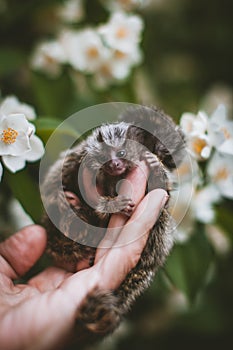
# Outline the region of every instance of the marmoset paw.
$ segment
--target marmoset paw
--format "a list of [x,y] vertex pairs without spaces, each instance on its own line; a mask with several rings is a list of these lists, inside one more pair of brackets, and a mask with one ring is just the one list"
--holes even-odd
[[119,195],[119,196],[115,198],[112,204],[114,205],[115,212],[121,212],[128,216],[130,216],[132,213],[135,207],[135,203],[133,202],[131,198],[121,195]]
[[131,216],[135,208],[135,203],[130,199],[127,204],[127,206],[123,208],[120,212],[121,212],[126,215],[129,216]]
[[160,161],[158,157],[154,154],[150,152],[146,151],[148,152],[145,152],[144,159],[146,160],[147,164],[150,168],[154,168],[160,166]]
[[127,215],[131,215],[132,212],[135,206],[131,198],[121,195],[118,196],[113,198],[109,197],[101,197],[101,198],[97,207],[97,211],[101,214],[108,213],[106,214],[118,213],[122,212]]

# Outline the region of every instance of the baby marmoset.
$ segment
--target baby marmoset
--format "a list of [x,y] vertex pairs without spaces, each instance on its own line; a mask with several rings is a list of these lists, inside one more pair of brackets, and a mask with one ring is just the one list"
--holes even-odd
[[[46,176],[42,189],[42,194],[48,215],[45,219],[45,224],[48,234],[48,251],[59,263],[75,268],[78,262],[84,259],[93,262],[96,248],[103,237],[111,213],[120,212],[130,216],[134,208],[134,204],[130,198],[117,195],[116,186],[120,179],[124,179],[131,170],[137,166],[138,162],[144,159],[150,168],[150,177],[148,183],[148,190],[155,188],[163,188],[169,192],[170,188],[168,177],[168,173],[181,163],[183,157],[184,147],[184,138],[181,131],[168,116],[155,108],[141,106],[128,108],[119,118],[119,122],[103,125],[97,128],[83,141],[60,158],[51,168]],[[172,234],[169,229],[170,215],[166,206],[161,212],[160,216],[151,231],[148,240],[137,265],[127,276],[118,289],[108,293],[96,290],[89,294],[80,307],[78,312],[77,321],[87,332],[99,334],[107,334],[116,328],[124,314],[129,310],[136,298],[149,286],[157,269],[162,266],[172,246]],[[83,195],[82,186],[78,176],[81,167],[85,167],[92,173],[95,184],[101,193],[94,208],[86,202]],[[50,219],[56,217],[55,224]]]

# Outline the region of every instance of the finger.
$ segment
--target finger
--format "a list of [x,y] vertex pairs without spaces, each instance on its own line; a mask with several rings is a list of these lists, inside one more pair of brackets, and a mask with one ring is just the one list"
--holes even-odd
[[[144,161],[140,162],[138,167],[131,171],[129,175],[127,176],[125,181],[123,181],[119,191],[119,195],[126,195],[131,197],[136,206],[141,200],[144,197],[146,188],[148,173],[148,168]],[[97,250],[95,262],[99,261],[104,254],[113,246],[123,226],[129,218],[125,215],[119,214],[115,214],[111,216],[111,217],[106,234],[102,241],[100,243]]]
[[60,268],[54,267],[49,267],[28,281],[28,285],[35,287],[35,288],[41,292],[44,292],[56,289],[57,288],[63,283],[65,279],[72,275],[72,273],[70,273]]
[[102,277],[101,282],[103,288],[112,289],[116,289],[124,279],[127,274],[135,267],[139,260],[144,247],[147,241],[150,230],[152,228],[168,198],[167,192],[161,189],[156,189],[147,194],[147,196],[141,201],[132,217],[129,220],[122,230],[119,236],[115,242],[113,248],[109,250],[97,264],[100,268]]
[[136,168],[131,171],[127,176],[125,180],[126,181],[122,180],[122,184],[119,191],[119,194],[128,197],[130,197],[135,204],[138,204],[145,194],[146,187],[149,170],[144,161],[141,161]]
[[36,225],[32,225],[24,228],[0,244],[0,253],[3,259],[4,263],[0,268],[1,272],[6,274],[10,278],[15,278],[24,274],[32,267],[42,254],[45,248],[46,244],[46,233],[44,229],[40,226]]
[[155,223],[162,209],[166,203],[168,199],[168,195],[166,191],[162,189],[155,189],[147,194],[143,200],[139,204],[137,208],[132,216],[128,221],[121,232],[116,241],[114,246],[118,246],[119,247],[124,246],[139,239],[144,236],[147,241],[148,236],[147,232],[150,230]]

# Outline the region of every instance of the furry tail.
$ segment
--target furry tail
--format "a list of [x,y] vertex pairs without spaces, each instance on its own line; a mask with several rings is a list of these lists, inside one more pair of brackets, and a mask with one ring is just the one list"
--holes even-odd
[[85,331],[91,334],[100,335],[106,335],[113,332],[118,326],[121,320],[121,317],[118,300],[118,297],[113,294],[113,292],[102,291],[98,289],[94,289],[89,293],[80,306],[77,311],[76,320],[77,328]]

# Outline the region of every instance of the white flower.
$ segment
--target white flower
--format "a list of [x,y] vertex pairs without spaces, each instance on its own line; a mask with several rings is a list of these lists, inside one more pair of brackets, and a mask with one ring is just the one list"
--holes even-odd
[[132,67],[140,63],[142,59],[142,53],[136,45],[133,52],[128,53],[122,52],[118,50],[113,50],[110,57],[104,62],[95,75],[95,82],[98,87],[107,87],[111,83],[115,81],[120,81],[126,79],[129,75],[131,71]]
[[221,197],[221,196],[218,190],[214,185],[210,184],[202,189],[198,190],[194,195],[191,205],[194,216],[201,222],[206,224],[209,223],[213,222],[213,221],[215,217],[215,212],[213,206],[216,203],[220,201]]
[[114,50],[110,62],[112,69],[112,74],[114,78],[119,79],[123,79],[127,77],[131,68],[135,65],[139,64],[141,62],[142,58],[142,54],[138,47],[136,45],[132,50],[131,52],[123,52],[118,50]]
[[109,21],[106,25],[102,25],[99,29],[99,31],[107,45],[112,48],[119,51],[124,52],[130,52],[135,49],[135,45],[139,43],[141,39],[141,33],[143,28],[143,24],[142,20],[139,16],[135,15],[128,15],[124,13],[120,12],[115,12],[111,17]]
[[194,187],[201,184],[201,176],[200,169],[196,160],[187,153],[178,168],[177,168],[172,172],[171,177],[171,181],[179,186],[180,184],[181,186],[184,184],[188,182],[189,183],[193,183]]
[[88,73],[92,73],[99,69],[105,60],[109,59],[111,53],[109,49],[105,47],[98,33],[94,29],[88,28],[82,31],[64,32],[60,37],[60,41],[65,45],[69,62],[74,69]]
[[220,154],[216,152],[208,164],[207,173],[211,182],[215,185],[221,195],[228,198],[233,199],[233,156]]
[[32,57],[31,64],[33,69],[45,72],[51,76],[51,77],[55,77],[59,75],[61,72],[61,63],[67,62],[66,61],[66,54],[61,44],[57,41],[47,41],[49,42],[45,42],[38,45]]
[[2,102],[0,106],[0,114],[8,115],[11,114],[15,114],[19,113],[20,114],[24,114],[27,119],[30,120],[34,120],[36,117],[35,111],[33,107],[27,104],[23,103],[22,103],[14,96],[8,96],[10,97],[6,97]]
[[84,16],[83,1],[81,0],[69,0],[65,2],[65,3],[58,7],[56,12],[59,18],[63,21],[69,23],[77,22],[81,20],[82,20],[83,16]]
[[201,111],[199,111],[197,115],[196,115],[192,113],[183,113],[180,120],[180,124],[182,129],[186,135],[195,134],[205,134],[208,129],[208,117],[205,112]]
[[222,104],[217,107],[217,108],[213,113],[210,118],[210,121],[209,132],[211,136],[212,142],[216,148],[219,152],[228,154],[233,155],[233,122],[227,119],[226,107]]
[[205,160],[209,158],[213,147],[217,149],[219,152],[228,154],[233,155],[233,122],[227,119],[226,113],[226,109],[224,105],[219,105],[218,107],[209,118],[204,112],[199,112],[197,116],[191,113],[184,113],[181,117],[180,124],[187,138],[187,144],[189,149],[192,156],[198,160]]
[[184,113],[181,117],[180,123],[181,127],[186,135],[187,143],[188,148],[190,153],[195,159],[200,160],[204,160],[208,159],[211,153],[212,147],[211,139],[208,133],[209,123],[208,116],[204,112],[200,111],[197,115],[190,113]]
[[0,155],[4,164],[7,168],[13,172],[15,172],[21,169],[25,166],[25,161],[34,161],[40,159],[44,152],[44,147],[42,142],[35,134],[35,128],[32,124],[27,121],[26,117],[22,114],[12,114],[7,116],[3,115],[0,116]]
[[193,232],[193,228],[195,220],[197,220],[203,223],[212,223],[215,217],[215,213],[213,205],[221,200],[221,195],[216,187],[212,184],[209,185],[203,188],[199,189],[196,186],[201,184],[199,180],[190,178],[188,181],[181,182],[180,186],[176,189],[178,190],[171,193],[171,204],[170,211],[172,216],[177,224],[177,229],[175,235],[176,240],[181,243],[182,243],[189,239],[190,236]]
[[23,114],[13,114],[6,117],[5,115],[0,116],[0,155],[4,156],[5,155],[19,156],[24,153],[30,150],[30,147],[28,133],[28,127],[29,123],[28,122]]
[[224,255],[229,253],[231,251],[232,247],[231,241],[230,240],[226,233],[219,227],[215,225],[207,225],[206,228],[206,234],[210,242],[218,254]]
[[191,182],[180,185],[178,193],[172,193],[171,200],[171,208],[170,210],[173,217],[177,224],[177,228],[175,234],[175,238],[180,244],[188,240],[193,232],[194,223],[196,219],[201,222],[206,224],[214,221],[215,215],[213,204],[218,202],[221,198],[218,190],[212,184],[200,190],[195,190]]
[[190,135],[187,140],[187,143],[190,153],[195,159],[200,160],[204,160],[208,159],[211,153],[212,146],[211,145],[210,139],[207,135],[203,134],[194,134],[194,133]]
[[201,189],[196,189],[194,183],[190,182],[187,182],[180,185],[177,191],[171,193],[171,206],[170,211],[172,216],[177,224],[177,229],[175,234],[175,238],[178,242],[182,243],[188,240],[193,231],[195,220],[197,220],[205,224],[213,222],[215,217],[215,213],[213,205],[221,200],[221,196],[217,188],[213,185],[209,185]]

